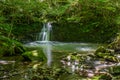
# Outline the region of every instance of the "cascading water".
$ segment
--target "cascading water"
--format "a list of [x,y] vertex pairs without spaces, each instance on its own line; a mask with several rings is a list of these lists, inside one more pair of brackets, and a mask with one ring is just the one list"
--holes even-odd
[[38,41],[43,42],[44,42],[43,46],[44,44],[43,50],[47,58],[47,65],[50,66],[51,64],[52,58],[51,54],[52,46],[49,42],[50,40],[50,33],[52,29],[52,27],[51,23],[47,22],[49,23],[44,24],[44,25],[38,37]]
[[41,32],[40,32],[37,40],[40,41],[45,41],[46,42],[50,40],[50,33],[52,29],[52,27],[51,23],[47,22],[49,23],[44,24],[43,28],[42,28]]

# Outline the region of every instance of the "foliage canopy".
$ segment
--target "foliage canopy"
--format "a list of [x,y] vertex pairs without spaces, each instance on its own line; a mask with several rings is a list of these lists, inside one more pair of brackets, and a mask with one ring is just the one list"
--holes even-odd
[[[75,33],[72,32],[79,32],[76,34],[80,34],[82,35],[78,36],[79,40],[76,41],[84,41],[87,39],[82,40],[80,39],[84,36],[92,38],[90,41],[94,40],[95,42],[99,41],[102,42],[106,41],[111,38],[109,37],[114,37],[115,35],[118,31],[120,23],[120,14],[119,16],[120,8],[120,1],[116,0],[18,0],[20,1],[15,0],[9,1],[11,0],[1,0],[0,3],[0,30],[1,30],[0,34],[12,38],[21,39],[24,37],[20,36],[24,34],[24,33],[28,34],[30,33],[34,33],[40,31],[36,27],[40,26],[41,28],[41,23],[50,22],[51,22],[56,25],[54,26],[58,26],[62,27],[62,29],[58,28],[59,29],[55,29],[55,33],[58,32],[63,31],[65,32],[60,33],[60,35],[57,39],[56,34],[54,38],[54,39],[64,41],[62,40],[71,41],[75,41],[76,39],[77,38],[73,39],[75,37],[68,37],[71,36],[69,35],[74,36]],[[69,28],[69,33],[65,34]],[[72,27],[68,27],[72,24],[73,28]],[[63,38],[66,36],[67,39]],[[75,31],[73,30],[71,29],[75,29]],[[19,38],[17,37],[19,34]],[[88,35],[89,33],[89,36],[85,36]],[[66,34],[66,35],[65,36],[63,35]],[[104,41],[103,39],[104,37]]]

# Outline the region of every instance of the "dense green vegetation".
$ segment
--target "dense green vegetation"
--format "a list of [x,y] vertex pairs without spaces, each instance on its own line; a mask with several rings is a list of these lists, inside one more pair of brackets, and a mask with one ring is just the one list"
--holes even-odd
[[[119,55],[120,51],[120,35],[117,34],[120,33],[120,1],[118,0],[0,0],[0,57],[22,56],[22,60],[39,61],[41,62],[40,65],[34,68],[34,65],[32,65],[31,71],[25,72],[24,76],[25,75],[29,73],[33,74],[33,76],[27,75],[29,79],[48,79],[46,80],[62,79],[65,73],[65,75],[73,74],[72,73],[65,69],[61,68],[50,68],[46,68],[46,69],[41,67],[42,63],[42,62],[46,62],[46,57],[41,49],[34,48],[28,49],[24,47],[22,43],[25,42],[35,41],[35,35],[39,33],[44,23],[51,22],[53,27],[52,35],[53,35],[51,40],[55,41],[70,42],[84,42],[103,43],[111,43],[106,47],[101,47],[92,55],[82,56],[76,53],[72,52],[73,53],[55,52],[58,53],[66,54],[65,56],[64,54],[64,59],[66,60],[69,55],[73,58],[71,62],[77,60],[80,62],[79,67],[83,65],[84,65],[85,69],[87,69],[91,68],[91,66],[87,66],[87,68],[86,67],[87,64],[83,62],[85,62],[87,57],[90,57],[90,60],[102,60],[103,62],[107,61],[112,64],[120,62],[120,60],[117,56]],[[94,80],[102,79],[106,79],[106,75],[107,76],[111,79],[119,79],[120,67],[118,66],[113,66],[107,69],[109,74],[110,75],[104,74],[100,74],[95,73]],[[76,78],[79,77],[83,77],[84,73],[78,73]],[[74,75],[71,79],[72,80],[76,79]],[[3,74],[3,73],[0,72],[0,74],[4,75]],[[59,58],[63,58],[63,56],[61,57]],[[64,74],[61,72],[65,72]],[[89,77],[87,76],[85,75],[85,77]],[[0,71],[2,71],[1,68]]]
[[4,34],[5,36],[12,37],[19,40],[25,40],[29,39],[31,41],[35,40],[33,35],[39,32],[43,25],[42,23],[51,22],[52,22],[53,28],[53,33],[52,40],[62,41],[66,41],[68,42],[72,41],[76,42],[106,42],[108,41],[118,33],[119,25],[120,21],[119,20],[120,15],[119,14],[120,9],[118,0],[92,0],[45,0],[41,1],[37,0],[36,1],[32,0],[25,0],[27,1],[22,0],[18,1],[15,0],[9,1],[10,0],[0,1],[0,25],[1,34]]

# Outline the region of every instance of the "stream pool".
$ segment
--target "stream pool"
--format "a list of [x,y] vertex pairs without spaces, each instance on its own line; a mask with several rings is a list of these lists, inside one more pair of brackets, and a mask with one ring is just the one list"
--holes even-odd
[[[32,43],[25,44],[25,46],[30,47],[41,47],[46,45],[44,44],[48,44],[52,46],[52,50],[63,51],[75,52],[75,51],[79,52],[80,51],[85,52],[94,51],[100,46],[104,44],[102,44],[88,43],[74,43],[76,42],[72,43],[67,43],[61,42],[51,41],[53,42],[49,41],[45,42],[47,41],[43,42],[45,41],[36,41],[34,42],[30,42]],[[105,46],[106,45],[104,45],[104,46]]]

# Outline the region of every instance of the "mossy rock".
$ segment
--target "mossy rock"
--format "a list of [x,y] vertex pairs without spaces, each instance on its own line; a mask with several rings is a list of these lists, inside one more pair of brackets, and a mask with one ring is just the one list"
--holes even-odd
[[112,49],[107,48],[103,46],[102,46],[98,47],[98,49],[94,52],[97,53],[99,52],[106,53],[114,54],[114,50]]
[[40,50],[36,50],[28,51],[22,54],[22,55],[24,58],[24,60],[31,61],[46,61],[47,59],[44,53],[43,53],[42,49],[38,49]]
[[100,75],[100,76],[99,80],[112,80],[113,77],[109,74],[104,74]]
[[101,46],[94,52],[96,53],[100,52],[105,53],[106,51],[105,47]]
[[113,53],[104,47],[102,46],[101,46],[95,51],[95,55],[96,57],[105,58],[108,56],[114,56]]
[[100,58],[102,58],[109,61],[114,62],[120,62],[120,59],[118,58],[114,55],[114,51],[113,51],[110,49],[108,49],[102,46],[101,46],[96,50],[95,55],[95,57]]
[[[64,68],[53,67],[51,68],[46,67],[42,68],[43,67],[38,67],[33,73],[33,77],[32,75],[31,80],[83,80],[81,79],[82,77],[77,74],[73,74],[69,72],[69,71]],[[30,77],[29,75],[28,77]]]
[[117,75],[115,76],[120,75],[120,66],[114,66],[112,67],[111,67],[108,69],[109,71],[112,75]]
[[111,42],[108,46],[108,48],[115,49],[119,50],[118,49],[120,50],[120,32],[117,37],[116,35],[116,37],[113,42]]
[[106,53],[98,52],[97,54],[96,52],[96,57],[105,59],[106,60],[113,62],[120,62],[120,59],[115,56],[110,54],[111,53]]
[[110,54],[109,53],[105,53],[99,52],[95,54],[96,56],[97,57],[104,58],[108,56],[110,56]]

